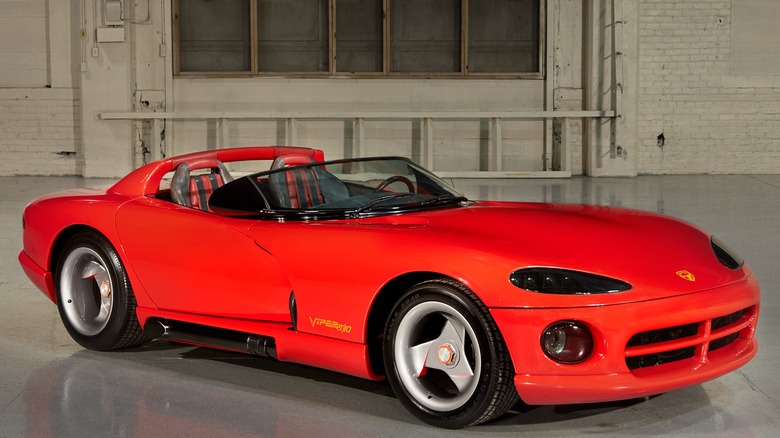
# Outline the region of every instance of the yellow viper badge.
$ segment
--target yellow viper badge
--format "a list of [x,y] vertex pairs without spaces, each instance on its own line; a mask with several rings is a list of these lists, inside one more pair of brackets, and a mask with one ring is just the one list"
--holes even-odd
[[695,282],[696,281],[695,277],[690,271],[686,270],[681,270],[676,272],[677,275],[683,279],[691,282]]

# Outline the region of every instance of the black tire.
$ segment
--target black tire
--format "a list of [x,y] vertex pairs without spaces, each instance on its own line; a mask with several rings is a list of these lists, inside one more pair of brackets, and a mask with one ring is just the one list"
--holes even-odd
[[513,381],[514,370],[502,336],[487,309],[471,290],[457,282],[440,278],[418,284],[401,297],[388,319],[383,340],[383,354],[388,381],[397,396],[409,411],[424,422],[440,427],[458,429],[491,420],[503,414],[519,400]]
[[124,267],[115,249],[104,236],[92,229],[77,234],[68,241],[58,263],[55,279],[56,283],[56,297],[59,313],[65,327],[72,338],[86,349],[105,351],[136,346],[149,340],[141,328],[136,315],[136,301]]

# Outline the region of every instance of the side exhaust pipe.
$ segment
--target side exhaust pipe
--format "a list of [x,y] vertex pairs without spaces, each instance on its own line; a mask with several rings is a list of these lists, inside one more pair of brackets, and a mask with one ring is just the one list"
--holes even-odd
[[157,319],[149,319],[142,329],[151,337],[157,339],[162,339],[196,345],[238,352],[277,359],[277,352],[274,338],[266,336],[224,329],[216,328],[190,323]]

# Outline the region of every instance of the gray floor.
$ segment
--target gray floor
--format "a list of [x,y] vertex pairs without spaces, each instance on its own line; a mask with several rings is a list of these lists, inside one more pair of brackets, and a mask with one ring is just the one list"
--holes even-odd
[[406,413],[386,385],[305,367],[204,349],[157,342],[133,351],[98,353],[83,350],[70,339],[59,321],[56,308],[27,280],[15,260],[21,245],[21,213],[25,204],[37,195],[64,188],[107,183],[71,177],[49,178],[0,178],[0,436],[275,436],[286,437],[443,436],[478,435],[501,436],[590,436],[594,434],[649,436],[669,433],[678,436],[777,436],[780,425],[780,383],[777,368],[780,363],[780,323],[778,286],[780,282],[780,176],[670,176],[627,179],[515,180],[460,180],[453,183],[470,198],[606,204],[660,212],[691,221],[714,233],[746,258],[762,284],[763,298],[759,328],[759,355],[743,369],[702,385],[643,400],[580,406],[527,407],[506,416],[499,421],[457,432],[429,428]]

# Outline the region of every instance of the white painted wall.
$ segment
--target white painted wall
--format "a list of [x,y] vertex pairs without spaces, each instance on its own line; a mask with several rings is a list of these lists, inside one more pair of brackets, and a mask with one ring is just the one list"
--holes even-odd
[[[270,111],[365,112],[446,111],[539,111],[544,106],[544,82],[540,80],[450,80],[390,79],[276,79],[272,78],[200,79],[177,78],[173,82],[173,110],[177,112],[255,112]],[[481,156],[486,156],[487,124],[477,120],[461,122],[434,121],[434,170],[479,170]],[[366,125],[366,153],[371,154],[414,156],[419,153],[421,132],[419,120],[403,121],[369,121]],[[507,122],[504,131],[504,160],[509,169],[542,170],[543,134],[541,122]],[[299,144],[324,148],[327,158],[343,158],[352,140],[351,121],[297,121]],[[231,122],[231,146],[254,144],[284,144],[284,130],[278,123],[263,121],[253,122]],[[178,154],[214,146],[213,127],[204,122],[176,122],[174,130],[173,152]]]
[[[126,15],[138,23],[125,23],[126,42],[95,43],[95,29],[102,26],[100,12],[93,0],[0,0],[0,174],[80,174],[86,176],[119,176],[143,163],[142,148],[152,148],[149,124],[98,120],[97,113],[105,111],[418,111],[466,111],[611,109],[611,60],[603,56],[611,51],[610,19],[612,0],[548,0],[549,75],[547,80],[293,79],[271,78],[197,79],[172,77],[170,0],[126,1]],[[601,137],[594,136],[594,127],[579,121],[572,122],[572,167],[575,175],[587,168],[596,175],[630,175],[634,173],[776,173],[780,167],[780,57],[776,0],[616,0],[615,15],[622,19],[614,42],[619,49],[620,104],[616,143],[610,143],[608,124],[601,124]],[[434,170],[475,170],[484,166],[489,126],[483,121],[459,122],[434,121]],[[545,132],[543,121],[504,122],[503,166],[505,170],[540,170]],[[365,154],[395,154],[420,156],[420,121],[366,121],[365,126]],[[348,155],[353,134],[350,121],[302,121],[297,124],[298,143],[321,147],[332,157]],[[201,121],[167,123],[164,142],[174,154],[215,146],[217,128]],[[270,121],[230,122],[228,146],[280,143],[284,138],[284,124]],[[628,155],[614,156],[617,142]],[[664,147],[658,147],[657,135],[664,133]]]
[[73,53],[77,36],[72,31],[72,21],[78,18],[78,5],[76,0],[47,1],[42,0],[9,1],[0,0],[0,155],[0,175],[35,174],[52,175],[81,173],[80,148],[81,141],[80,126],[81,112],[80,101],[73,75],[74,63]]
[[46,0],[34,0],[16,1],[0,0],[0,88],[42,87],[48,84],[48,58],[46,31],[47,4]]

